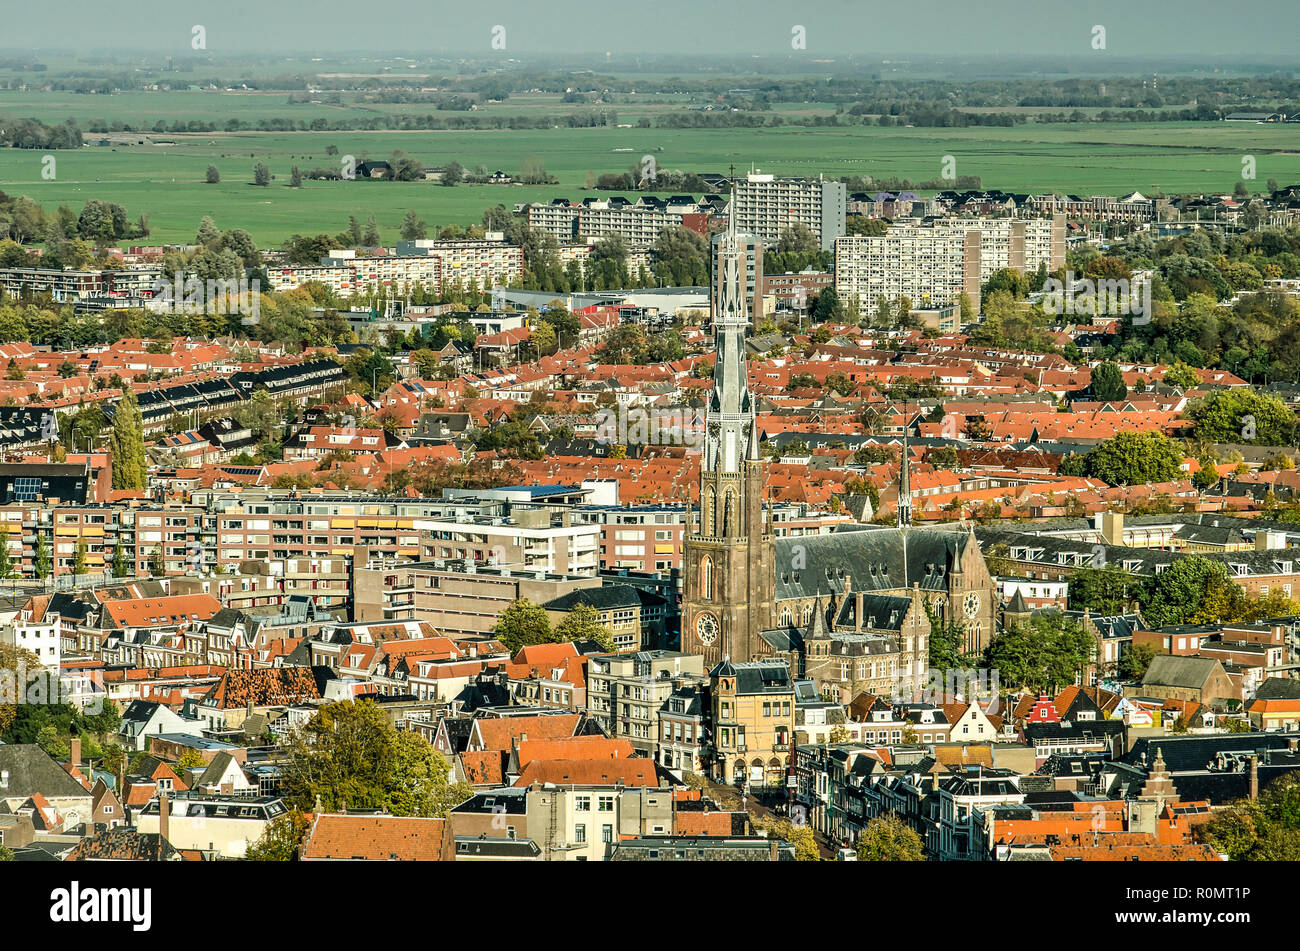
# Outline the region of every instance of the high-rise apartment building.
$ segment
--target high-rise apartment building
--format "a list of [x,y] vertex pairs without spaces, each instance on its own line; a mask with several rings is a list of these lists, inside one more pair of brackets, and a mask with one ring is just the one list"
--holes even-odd
[[976,314],[981,310],[980,287],[997,270],[1012,268],[1027,274],[1037,271],[1041,263],[1050,271],[1065,266],[1064,217],[1032,219],[996,218],[944,218],[929,220],[912,219],[896,223],[880,236],[844,236],[836,241],[835,288],[842,301],[856,298],[859,312],[864,318],[874,312],[881,296],[892,302],[906,296],[916,307],[945,307],[957,305],[964,292]]
[[734,198],[736,227],[738,231],[756,236],[769,245],[775,243],[783,232],[799,223],[817,235],[822,250],[831,250],[837,238],[845,234],[847,191],[844,183],[822,179],[778,178],[771,174],[755,172],[736,180]]

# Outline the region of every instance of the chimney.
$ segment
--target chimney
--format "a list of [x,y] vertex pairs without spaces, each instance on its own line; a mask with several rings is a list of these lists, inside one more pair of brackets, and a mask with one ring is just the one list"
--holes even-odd
[[769,854],[770,860],[774,862],[779,860],[778,847],[778,842],[774,837],[769,840]]
[[69,744],[70,754],[70,763],[75,766],[80,764],[81,760],[81,740],[79,736],[73,736],[70,740]]
[[1120,512],[1106,512],[1102,514],[1101,533],[1104,543],[1113,546],[1123,546],[1124,513]]
[[170,797],[165,792],[160,795],[159,804],[159,833],[162,838],[169,841]]
[[1258,800],[1259,793],[1258,754],[1249,756],[1249,795],[1251,800]]

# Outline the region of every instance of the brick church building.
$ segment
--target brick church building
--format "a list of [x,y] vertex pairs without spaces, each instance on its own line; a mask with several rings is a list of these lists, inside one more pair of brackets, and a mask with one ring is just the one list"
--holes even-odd
[[994,630],[997,604],[996,588],[972,531],[956,527],[919,530],[911,527],[906,442],[904,446],[897,527],[851,526],[826,534],[776,538],[763,504],[764,464],[759,449],[755,402],[748,388],[745,367],[745,335],[755,303],[745,299],[746,273],[762,267],[749,256],[761,255],[761,244],[740,239],[732,222],[716,245],[713,318],[715,345],[714,385],[708,406],[697,518],[689,521],[684,553],[682,651],[703,654],[706,668],[778,656],[788,662],[794,677],[814,679],[823,694],[847,701],[862,690],[885,696],[909,693],[927,682],[930,621],[926,607],[945,623],[960,624],[969,650],[983,649]]

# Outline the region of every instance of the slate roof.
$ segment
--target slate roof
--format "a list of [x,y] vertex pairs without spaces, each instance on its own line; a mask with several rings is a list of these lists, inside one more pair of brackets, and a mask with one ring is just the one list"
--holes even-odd
[[736,680],[736,691],[737,695],[754,694],[793,693],[793,686],[788,665],[782,660],[762,660],[739,663],[733,663],[725,660],[711,671],[711,676],[734,676]]
[[948,590],[948,575],[973,540],[969,534],[958,531],[910,530],[904,543],[903,533],[896,529],[861,528],[840,530],[830,534],[784,537],[775,539],[775,565],[803,564],[801,569],[783,569],[777,572],[775,597],[780,601],[843,591],[845,577],[852,577],[852,591],[892,591],[918,584],[923,591],[944,591]]
[[1269,677],[1261,683],[1256,692],[1256,699],[1262,700],[1285,699],[1300,699],[1300,680],[1284,677]]
[[[637,589],[630,585],[618,584],[609,584],[594,588],[580,589],[554,599],[543,605],[547,610],[568,611],[580,604],[587,604],[601,611],[641,606],[642,600]],[[662,598],[653,595],[662,602]]]
[[8,773],[7,785],[0,787],[0,799],[29,798],[36,795],[42,795],[47,799],[73,797],[89,797],[89,792],[39,746],[35,744],[0,745],[0,773]]
[[541,849],[532,839],[477,838],[468,836],[455,836],[456,854],[461,855],[498,859],[530,859],[540,857]]
[[1158,654],[1153,658],[1142,681],[1143,686],[1151,685],[1200,690],[1216,669],[1221,667],[1220,663],[1213,658],[1190,656]]
[[844,598],[835,621],[835,627],[866,628],[877,630],[899,631],[911,605],[911,598],[898,595],[885,595],[865,594],[862,599],[862,618],[857,617],[857,597]]
[[1288,734],[1268,732],[1152,737],[1141,737],[1137,739],[1131,751],[1122,758],[1123,762],[1133,765],[1154,763],[1155,751],[1159,750],[1171,775],[1186,772],[1205,770],[1219,753],[1230,753],[1247,755],[1267,750],[1279,750],[1288,748],[1289,740],[1297,738],[1300,734]]

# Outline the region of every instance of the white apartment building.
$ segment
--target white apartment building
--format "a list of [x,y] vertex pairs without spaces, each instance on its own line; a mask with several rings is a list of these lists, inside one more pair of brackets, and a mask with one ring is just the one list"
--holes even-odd
[[694,216],[708,216],[709,209],[684,195],[665,200],[644,196],[633,202],[618,197],[603,199],[589,198],[577,203],[559,199],[549,203],[531,203],[525,207],[529,225],[555,235],[560,242],[591,242],[610,235],[620,235],[631,250],[643,250],[652,247],[663,228],[673,225],[681,226]]
[[408,256],[435,258],[440,262],[442,281],[445,286],[451,286],[458,282],[467,289],[474,282],[482,289],[489,289],[495,286],[508,286],[521,277],[524,264],[523,248],[498,240],[466,241],[440,241],[421,239],[408,242],[399,242],[396,248],[398,257]]
[[36,617],[30,607],[25,607],[0,628],[0,645],[8,646],[29,651],[36,656],[42,667],[48,670],[59,670],[61,661],[61,617],[56,611],[46,611],[42,617]]
[[333,251],[320,265],[267,267],[268,278],[274,290],[292,289],[310,281],[320,282],[341,296],[388,291],[392,292],[419,286],[438,292],[457,283],[466,288],[475,282],[480,289],[508,285],[522,276],[524,251],[520,247],[492,241],[437,242],[436,241],[400,242],[398,250],[411,252],[381,257],[356,257],[352,250]]
[[936,230],[952,230],[960,232],[976,231],[980,232],[981,282],[986,281],[997,270],[1011,268],[1027,273],[1035,272],[1042,262],[1050,271],[1065,265],[1065,216],[1057,215],[1050,218],[1021,218],[963,217],[934,219],[933,226]]
[[901,297],[909,297],[914,307],[943,307],[958,304],[964,292],[975,312],[979,313],[981,278],[980,231],[964,231],[904,225],[891,227],[883,236],[847,236],[839,238],[835,245],[835,287],[839,299],[847,304],[856,298],[860,317],[867,318],[875,312],[878,298],[883,297],[892,302]]
[[782,233],[795,224],[802,224],[818,236],[823,250],[832,250],[836,239],[844,235],[847,204],[847,191],[844,183],[822,179],[778,178],[771,174],[753,172],[735,182],[734,209],[737,230],[755,235],[768,244],[776,243]]
[[297,288],[308,282],[318,282],[340,296],[349,296],[386,291],[395,292],[420,286],[436,292],[442,288],[442,260],[436,257],[400,257],[366,258],[344,257],[335,252],[320,265],[295,265],[267,268],[267,275],[273,289],[279,291]]
[[1030,274],[1044,263],[1049,271],[1065,266],[1064,217],[1056,216],[1050,219],[974,218],[911,219],[894,224],[883,236],[843,236],[836,241],[835,288],[842,301],[856,297],[860,314],[865,318],[875,311],[877,299],[882,296],[891,301],[907,296],[915,307],[945,307],[959,304],[961,294],[966,293],[975,314],[981,309],[980,287],[996,270],[1011,268]]

